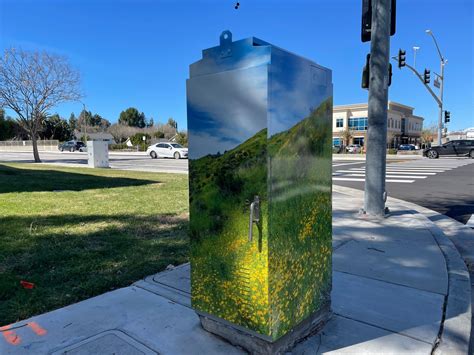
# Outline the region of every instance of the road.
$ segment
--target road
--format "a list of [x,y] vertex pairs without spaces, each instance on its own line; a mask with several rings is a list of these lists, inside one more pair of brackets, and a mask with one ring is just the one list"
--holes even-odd
[[[187,173],[188,169],[188,163],[187,159],[176,160],[174,159],[152,159],[144,153],[120,153],[110,152],[109,157],[110,167],[114,169],[154,172],[179,173]],[[73,166],[87,166],[87,153],[73,152],[56,152],[39,152],[43,163],[58,165]],[[31,152],[0,152],[0,162],[34,162]]]
[[[474,228],[474,160],[466,158],[442,158],[434,160],[422,159],[414,161],[387,161],[386,188],[388,195],[420,205],[446,215]],[[365,161],[333,161],[333,183],[358,189],[364,189],[365,173]]]
[[[474,160],[465,158],[443,158],[432,160],[424,159],[411,160],[388,160],[387,165],[387,191],[389,196],[412,202],[446,215],[474,228]],[[160,159],[152,159],[144,153],[120,153],[110,152],[110,167],[116,169],[153,172],[188,173],[188,160]],[[364,189],[365,173],[365,160],[334,160],[333,165],[333,183],[358,189]],[[40,152],[43,163],[70,166],[87,166],[87,153],[72,152]],[[32,152],[0,152],[0,162],[33,162]]]

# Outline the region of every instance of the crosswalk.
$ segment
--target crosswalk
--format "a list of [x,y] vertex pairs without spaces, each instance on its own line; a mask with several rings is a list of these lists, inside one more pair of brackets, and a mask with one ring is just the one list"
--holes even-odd
[[[474,163],[473,159],[446,159],[428,160],[426,159],[413,161],[393,162],[387,164],[386,173],[386,182],[391,183],[409,184],[418,181],[422,181],[428,178],[462,166]],[[352,163],[333,162],[333,181],[361,182],[365,182],[365,163]]]

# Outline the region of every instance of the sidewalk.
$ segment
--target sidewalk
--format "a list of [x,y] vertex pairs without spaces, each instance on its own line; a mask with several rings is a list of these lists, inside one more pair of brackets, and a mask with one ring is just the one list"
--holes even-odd
[[[457,251],[451,242],[432,221],[413,205],[397,200],[388,201],[392,213],[390,217],[381,221],[366,220],[359,217],[356,212],[362,204],[362,191],[335,186],[333,197],[333,267],[332,318],[320,333],[305,340],[293,349],[292,354],[340,353],[431,354],[434,348],[434,354],[467,354],[471,321],[469,274]],[[91,299],[11,325],[0,339],[0,354],[243,354],[242,350],[202,330],[197,316],[190,307],[190,290],[189,265],[185,264],[137,282],[132,286],[113,291]]]

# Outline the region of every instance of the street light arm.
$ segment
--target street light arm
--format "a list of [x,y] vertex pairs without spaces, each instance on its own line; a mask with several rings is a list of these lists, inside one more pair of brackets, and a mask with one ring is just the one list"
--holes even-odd
[[430,30],[429,35],[432,37],[436,47],[442,63],[444,64],[445,60],[440,50],[439,46],[435,37],[431,31]]
[[[424,79],[421,75],[416,69],[411,66],[407,64],[405,64],[405,66],[415,73],[413,74],[415,74],[419,79],[423,84],[425,87],[433,97],[437,103],[440,107],[442,106],[442,102],[440,99],[434,92],[426,83],[425,85]],[[396,61],[398,61],[398,57],[394,56],[391,58]]]

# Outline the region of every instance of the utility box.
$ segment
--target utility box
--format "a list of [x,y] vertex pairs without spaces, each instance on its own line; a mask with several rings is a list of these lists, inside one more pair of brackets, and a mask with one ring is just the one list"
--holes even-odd
[[94,168],[109,168],[108,142],[104,141],[87,141],[88,165],[89,167]]
[[203,327],[254,353],[276,353],[288,349],[296,341],[321,327],[330,315],[332,214],[331,192],[332,184],[332,74],[329,69],[256,38],[250,38],[233,42],[231,33],[225,30],[220,37],[220,45],[203,51],[203,58],[190,66],[190,77],[187,81],[187,105],[189,144],[190,220],[192,306],[200,316]]

